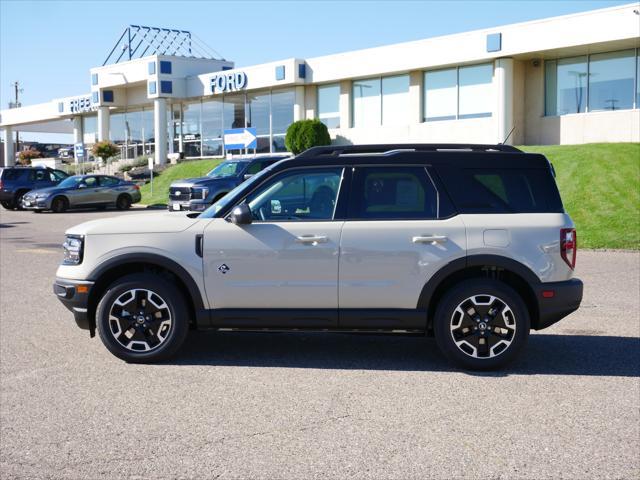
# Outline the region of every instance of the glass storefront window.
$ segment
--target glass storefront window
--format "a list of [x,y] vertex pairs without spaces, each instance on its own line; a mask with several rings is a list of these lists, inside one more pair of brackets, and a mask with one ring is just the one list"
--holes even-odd
[[217,156],[222,155],[222,129],[223,123],[222,119],[223,111],[223,99],[218,98],[202,102],[202,152],[203,156]]
[[111,114],[109,120],[109,137],[112,142],[118,144],[124,144],[127,140],[127,136],[126,113],[117,113],[115,114]]
[[637,50],[636,61],[636,93],[635,108],[640,108],[640,49]]
[[634,89],[636,62],[634,49],[610,53],[594,54],[589,57],[589,110],[608,110],[631,109],[634,103]]
[[295,100],[295,95],[293,90],[286,90],[282,91],[273,91],[271,97],[272,119],[272,135],[285,134],[288,127],[293,121],[294,117],[293,112]]
[[586,108],[587,92],[587,56],[582,56],[545,62],[546,73],[545,76],[547,81],[546,90],[546,98],[545,102],[547,115],[560,115],[585,112]]
[[256,129],[258,136],[269,136],[270,130],[270,93],[263,94],[247,95],[247,127],[252,127]]
[[380,78],[375,79],[357,80],[352,82],[353,104],[353,127],[379,126],[381,122],[381,104],[380,100],[381,86]]
[[154,142],[155,138],[154,127],[154,113],[153,109],[144,109],[142,113],[142,124],[143,138],[145,143],[150,143]]
[[143,138],[142,131],[142,111],[129,111],[125,113],[126,130],[129,143],[142,143]]
[[183,152],[185,157],[197,157],[201,156],[201,102],[195,103],[185,103],[182,107],[182,128]]
[[330,85],[321,85],[317,87],[318,117],[328,128],[340,128],[340,110],[339,106],[340,94],[340,84],[332,84]]
[[82,121],[83,141],[87,144],[92,144],[96,142],[97,138],[97,115],[90,115],[88,116],[83,116]]
[[487,117],[492,116],[493,104],[492,86],[493,68],[493,64],[484,64],[459,68],[458,77],[459,92],[458,93],[458,119],[470,118]]
[[407,125],[409,116],[409,75],[397,75],[399,76],[382,77],[382,125]]
[[457,114],[457,68],[425,72],[424,79],[424,116],[425,121],[446,120],[455,119]]
[[241,95],[234,95],[224,96],[223,129],[242,128],[246,127],[245,120],[245,98],[243,94]]

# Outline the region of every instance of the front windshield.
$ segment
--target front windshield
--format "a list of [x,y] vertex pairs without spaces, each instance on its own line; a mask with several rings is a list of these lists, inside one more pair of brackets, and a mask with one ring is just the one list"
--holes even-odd
[[277,163],[264,169],[236,187],[223,197],[214,203],[198,217],[201,218],[214,218],[217,213],[228,205],[230,201],[235,198],[238,193],[244,189],[251,190],[253,186],[262,181],[262,180],[273,168]]
[[212,170],[205,176],[215,178],[221,178],[235,176],[239,175],[244,169],[249,162],[231,162],[227,161],[221,163]]
[[60,182],[58,186],[62,188],[66,188],[73,187],[82,182],[84,177],[80,176],[71,176]]

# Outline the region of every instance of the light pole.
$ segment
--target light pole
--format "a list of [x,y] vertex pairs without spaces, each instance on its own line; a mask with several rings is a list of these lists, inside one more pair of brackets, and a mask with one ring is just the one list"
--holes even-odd
[[[14,94],[15,102],[9,102],[9,109],[22,107],[19,101],[19,94],[23,92],[23,88],[20,88],[20,84],[17,80],[11,84],[14,89]],[[19,132],[20,131],[16,130],[16,141],[15,139],[16,144],[15,149],[16,147],[16,152],[20,152],[19,139]]]

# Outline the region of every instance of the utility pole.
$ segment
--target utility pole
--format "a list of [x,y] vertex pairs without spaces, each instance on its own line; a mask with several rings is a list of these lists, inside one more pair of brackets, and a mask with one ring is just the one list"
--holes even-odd
[[[23,88],[20,88],[20,84],[17,80],[11,84],[14,88],[15,101],[9,103],[9,108],[18,108],[22,105],[19,101],[19,94],[23,92]],[[19,137],[19,131],[16,130],[16,141],[15,139],[16,144],[15,149],[16,147],[16,152],[20,152]]]

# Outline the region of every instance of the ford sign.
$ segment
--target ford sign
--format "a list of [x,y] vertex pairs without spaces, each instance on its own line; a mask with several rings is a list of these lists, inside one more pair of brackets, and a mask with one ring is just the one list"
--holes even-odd
[[247,84],[247,74],[241,71],[233,72],[221,73],[212,77],[210,81],[211,89],[211,93],[214,94],[226,93],[241,90],[245,88]]

